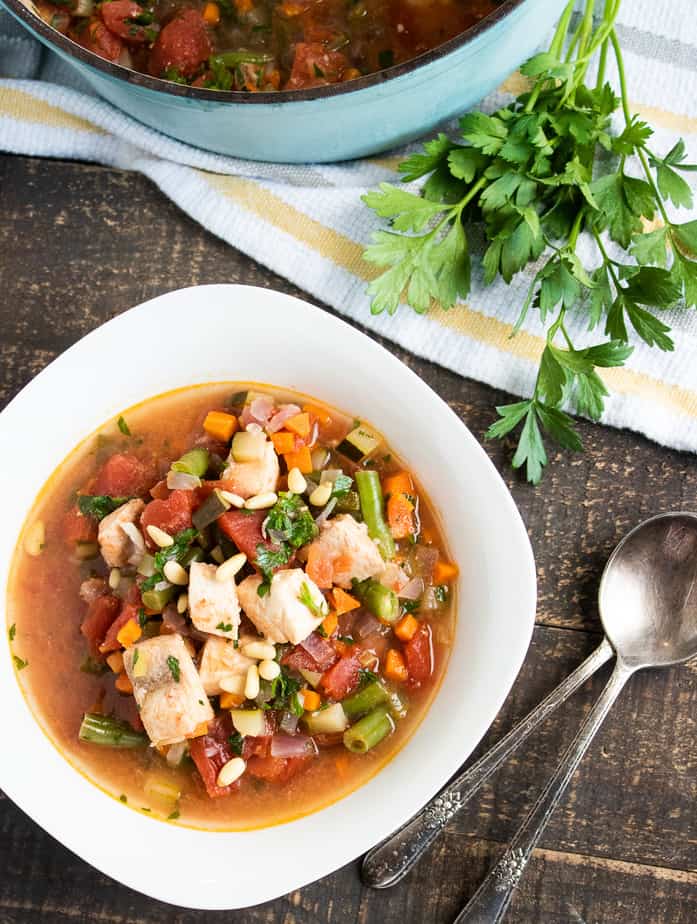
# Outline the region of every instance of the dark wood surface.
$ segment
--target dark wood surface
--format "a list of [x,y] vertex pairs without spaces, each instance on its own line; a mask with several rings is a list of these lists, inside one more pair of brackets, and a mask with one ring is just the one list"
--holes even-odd
[[[98,324],[146,298],[187,284],[240,281],[299,293],[280,278],[219,241],[184,216],[141,176],[98,167],[3,156],[0,162],[0,399],[4,404],[50,360]],[[635,676],[602,729],[551,822],[516,895],[508,920],[512,924],[691,924],[697,920],[697,750],[694,737],[697,718],[697,666]],[[450,824],[446,835],[403,883],[386,893],[361,887],[357,861],[321,881],[266,905],[235,913],[202,913],[178,909],[147,899],[96,872],[49,837],[7,799],[0,801],[0,922],[79,922],[194,924],[229,921],[256,924],[448,924],[473,891],[533,801],[608,675],[606,670],[560,710],[498,774],[479,799]],[[486,443],[486,449],[506,479],[527,525],[538,563],[539,613],[530,653],[505,706],[480,748],[490,745],[583,659],[600,639],[594,591],[609,551],[627,529],[654,512],[695,506],[697,467],[694,457],[663,449],[636,435],[581,423],[586,455],[554,458],[542,487],[534,491],[507,468],[511,446]],[[387,345],[441,395],[480,439],[504,395]]]

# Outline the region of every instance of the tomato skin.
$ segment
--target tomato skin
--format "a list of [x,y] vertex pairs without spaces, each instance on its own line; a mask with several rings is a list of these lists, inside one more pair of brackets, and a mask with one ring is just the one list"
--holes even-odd
[[[238,510],[229,510],[218,518],[217,523],[223,533],[232,540],[240,551],[247,555],[248,560],[253,564],[257,556],[257,546],[261,545],[270,550],[278,550],[279,546],[263,538],[262,524],[268,515],[268,510],[255,511],[251,514]],[[274,570],[292,567],[293,557],[287,563],[278,565]]]
[[142,514],[140,524],[146,543],[151,549],[156,547],[148,535],[146,527],[150,525],[156,526],[173,536],[185,529],[192,527],[192,511],[196,501],[196,497],[193,491],[174,490],[166,500],[156,499],[147,504]]
[[299,89],[323,86],[340,81],[348,63],[346,58],[342,53],[335,51],[329,51],[321,42],[298,42],[296,46],[294,59],[290,76],[284,89]]
[[132,0],[108,0],[100,5],[99,11],[105,24],[110,31],[128,44],[140,44],[147,41],[146,30],[144,26],[131,21],[145,12],[142,6]]
[[225,712],[211,720],[206,734],[190,740],[190,755],[204,783],[209,798],[217,798],[228,795],[240,786],[239,779],[229,786],[223,787],[218,786],[216,780],[221,768],[234,757],[229,740],[234,731],[229,713]]
[[[106,60],[113,62],[117,61],[123,52],[123,42],[107,28],[101,18],[95,16],[90,19],[86,26],[78,31],[73,29],[70,33],[70,37],[79,44]],[[105,491],[101,493],[110,493]]]
[[121,606],[121,610],[108,628],[103,641],[99,646],[100,653],[105,654],[118,650],[122,647],[117,638],[118,633],[129,620],[133,619],[138,622],[138,607],[135,603],[125,602]]
[[286,758],[252,756],[247,763],[246,772],[255,778],[275,783],[285,783],[303,769],[309,758],[304,757]]
[[427,624],[422,624],[413,637],[404,645],[404,653],[410,680],[415,686],[424,682],[433,674],[434,662],[431,627]]
[[79,542],[92,542],[96,541],[98,534],[98,524],[94,518],[82,514],[76,504],[65,513],[63,520],[63,535],[66,543],[71,544]]
[[121,608],[121,601],[115,595],[105,594],[94,599],[90,604],[86,615],[80,626],[81,633],[87,639],[91,654],[96,657],[101,656],[100,646],[104,640],[110,628],[118,616]]
[[357,688],[359,681],[361,664],[355,656],[351,655],[342,658],[321,676],[320,685],[326,694],[337,701],[343,699]]
[[149,71],[151,75],[159,77],[171,68],[176,68],[183,77],[192,78],[199,68],[208,58],[212,52],[212,45],[205,22],[199,11],[192,9],[185,9],[172,19],[161,31],[151,50],[149,60]]
[[105,462],[97,476],[93,492],[97,495],[107,495],[118,497],[140,496],[146,493],[150,480],[146,465],[134,455],[126,453],[115,453]]

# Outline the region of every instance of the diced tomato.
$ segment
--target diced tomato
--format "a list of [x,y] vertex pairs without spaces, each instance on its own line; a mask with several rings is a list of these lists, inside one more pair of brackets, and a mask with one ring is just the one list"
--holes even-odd
[[69,544],[73,544],[79,542],[92,542],[96,541],[98,533],[98,525],[95,519],[91,517],[83,515],[80,511],[76,504],[65,513],[63,520],[63,533],[65,541]]
[[185,529],[192,527],[192,511],[197,501],[196,494],[192,491],[174,490],[166,500],[154,500],[147,504],[141,516],[140,524],[147,544],[153,549],[154,545],[146,530],[146,526],[153,525],[173,536]]
[[184,9],[163,28],[154,44],[149,56],[149,72],[154,76],[162,76],[170,69],[175,69],[183,76],[189,78],[194,76],[199,68],[208,58],[212,52],[212,46],[206,24],[200,12],[193,9]]
[[[218,518],[217,523],[223,533],[232,540],[240,551],[247,555],[248,559],[253,563],[257,556],[257,546],[261,545],[270,550],[278,550],[279,546],[263,538],[262,531],[262,524],[268,514],[267,510],[256,511],[250,514],[239,510],[229,510]],[[292,558],[288,563],[279,565],[275,570],[292,566]]]
[[132,0],[108,0],[100,5],[99,10],[103,20],[108,29],[127,43],[140,44],[147,41],[146,27],[133,21],[144,13],[144,8]]
[[108,495],[120,497],[146,494],[150,480],[146,465],[135,456],[127,453],[116,453],[107,460],[102,467],[97,477],[94,488],[94,493],[98,495]]
[[166,480],[162,479],[155,484],[149,491],[150,495],[153,499],[166,500],[169,496],[171,492],[167,485]]
[[87,640],[92,654],[97,657],[100,652],[100,646],[111,626],[117,618],[121,607],[121,600],[112,594],[105,594],[94,599],[89,605],[87,614],[80,627],[80,631]]
[[92,17],[83,28],[70,30],[70,37],[79,44],[101,57],[112,62],[117,61],[121,55],[124,47],[121,39],[110,31],[100,17]]
[[121,610],[108,628],[103,641],[99,646],[99,651],[104,654],[120,649],[122,647],[117,638],[117,636],[122,627],[131,619],[138,621],[138,607],[135,603],[125,602],[121,605]]
[[229,740],[234,731],[229,714],[226,712],[214,718],[209,724],[206,734],[190,740],[190,755],[204,783],[208,796],[212,798],[222,797],[229,794],[240,786],[239,780],[229,786],[223,787],[218,786],[216,781],[221,768],[236,755],[233,753]]
[[331,587],[333,582],[334,564],[331,558],[324,554],[318,544],[313,544],[309,547],[306,568],[306,572],[309,578],[321,589],[327,589]]
[[286,84],[284,89],[297,89],[323,86],[340,81],[348,63],[346,58],[341,52],[329,51],[321,42],[301,42],[296,44],[295,54],[290,77]]
[[309,758],[303,757],[290,758],[266,757],[253,756],[247,763],[246,772],[258,779],[276,783],[285,783],[305,766]]
[[434,665],[431,627],[427,624],[422,624],[418,630],[404,646],[404,653],[410,680],[414,684],[419,684],[425,682],[432,675]]
[[333,699],[342,700],[358,686],[359,679],[360,663],[356,657],[351,655],[342,658],[323,675],[320,681],[320,685],[326,694]]
[[269,754],[270,745],[272,734],[265,736],[245,736],[243,745],[242,756],[245,761],[249,760],[253,757],[266,758]]

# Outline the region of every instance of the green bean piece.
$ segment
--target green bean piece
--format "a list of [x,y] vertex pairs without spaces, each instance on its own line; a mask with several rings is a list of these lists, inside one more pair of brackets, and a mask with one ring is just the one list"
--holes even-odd
[[186,452],[182,457],[171,465],[172,470],[200,477],[204,476],[209,466],[210,460],[210,455],[207,449],[199,447]]
[[85,713],[79,731],[79,739],[86,742],[114,748],[136,748],[148,745],[149,739],[145,734],[134,731],[129,723],[120,721],[114,718],[97,714]]
[[374,747],[395,729],[395,724],[386,706],[380,706],[366,715],[344,732],[343,741],[346,748],[353,753],[365,753]]
[[395,553],[395,547],[393,538],[384,517],[384,506],[382,490],[378,473],[374,470],[363,470],[356,472],[355,479],[358,490],[363,518],[367,526],[370,537],[378,542],[382,556],[387,560],[393,558]]
[[353,719],[370,712],[374,708],[389,701],[389,693],[380,681],[375,680],[342,701],[343,708],[348,718]]
[[214,59],[229,68],[233,68],[245,63],[258,64],[263,64],[275,60],[272,54],[264,52],[257,52],[241,49],[233,51],[221,52],[211,58],[211,65]]
[[353,591],[364,606],[379,619],[383,622],[389,624],[395,623],[399,617],[400,613],[399,601],[395,592],[378,581],[372,579],[368,579],[362,582],[353,584]]
[[177,589],[173,584],[160,589],[154,588],[142,592],[142,600],[145,608],[154,612],[161,612],[174,596]]

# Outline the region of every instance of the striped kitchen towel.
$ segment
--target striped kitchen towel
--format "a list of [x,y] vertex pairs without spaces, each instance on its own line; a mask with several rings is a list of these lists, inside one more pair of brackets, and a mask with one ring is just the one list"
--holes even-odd
[[[516,337],[509,336],[530,282],[530,275],[519,274],[509,287],[499,282],[485,289],[476,271],[469,300],[449,311],[435,310],[421,317],[403,305],[394,317],[370,315],[366,287],[375,270],[361,259],[362,251],[380,222],[361,202],[361,195],[380,182],[397,179],[396,166],[404,152],[334,165],[289,166],[253,163],[212,154],[177,142],[141,125],[97,97],[63,62],[40,46],[5,13],[0,10],[0,150],[26,155],[81,159],[144,173],[186,213],[217,235],[355,321],[421,356],[464,375],[522,396],[531,393],[544,340],[541,322],[532,311]],[[633,108],[655,127],[654,149],[668,152],[678,135],[684,137],[691,162],[697,161],[697,0],[624,0],[618,30],[624,48]],[[611,395],[603,419],[605,423],[640,431],[661,444],[697,451],[697,312],[677,309],[665,316],[675,333],[676,352],[663,354],[638,342],[627,368],[602,370]],[[514,75],[483,104],[490,111],[506,102],[521,88],[521,77]],[[569,322],[575,343],[589,342],[582,316]]]

